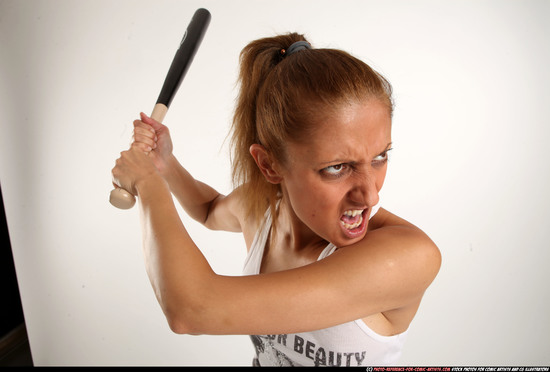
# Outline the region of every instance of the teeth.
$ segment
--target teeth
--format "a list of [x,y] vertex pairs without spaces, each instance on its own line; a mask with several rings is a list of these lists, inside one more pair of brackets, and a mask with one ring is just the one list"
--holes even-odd
[[340,221],[343,226],[347,229],[349,230],[354,229],[360,226],[363,221],[363,217],[361,216],[360,216],[358,221],[357,222],[352,224],[348,224],[343,221]]
[[349,224],[344,221],[340,220],[340,221],[345,228],[349,230],[355,229],[361,225],[363,221],[362,213],[364,212],[364,209],[358,209],[354,210],[348,210],[343,213],[346,216],[351,217],[355,217],[359,216],[357,219],[357,221],[351,224]]
[[348,210],[344,212],[344,215],[351,216],[349,217],[354,217],[358,215],[363,213],[363,210]]

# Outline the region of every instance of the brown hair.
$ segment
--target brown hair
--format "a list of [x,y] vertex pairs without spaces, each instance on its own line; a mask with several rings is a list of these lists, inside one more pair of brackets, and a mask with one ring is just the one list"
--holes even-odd
[[286,56],[281,52],[297,41],[307,41],[304,36],[296,33],[260,39],[252,42],[243,49],[240,55],[240,71],[239,75],[240,89],[232,126],[232,151],[233,181],[236,186],[243,186],[247,215],[260,222],[266,209],[270,207],[274,217],[275,208],[280,195],[280,186],[267,182],[249,152],[250,146],[255,143],[263,145],[282,165],[286,160],[286,142],[291,141],[298,142],[307,140],[308,136],[315,128],[315,123],[344,103],[374,98],[378,99],[387,105],[390,115],[393,111],[392,92],[389,82],[365,63],[343,51],[334,49],[305,49]]

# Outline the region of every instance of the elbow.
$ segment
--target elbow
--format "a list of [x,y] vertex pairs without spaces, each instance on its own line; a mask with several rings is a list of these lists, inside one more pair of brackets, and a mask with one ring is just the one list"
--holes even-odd
[[179,320],[171,319],[166,319],[168,320],[168,324],[171,331],[176,334],[183,335],[197,335],[201,333],[196,332],[192,326],[186,322],[184,322]]
[[188,303],[186,305],[176,306],[172,309],[165,308],[164,311],[168,325],[171,331],[177,334],[200,335],[205,333],[204,325],[206,321],[207,313],[203,306],[198,306]]
[[169,328],[173,333],[183,335],[198,335],[202,334],[197,325],[197,323],[184,318],[179,316],[166,316]]
[[185,291],[170,291],[171,296],[164,296],[164,301],[159,301],[171,331],[177,334],[199,335],[209,333],[212,325],[216,320],[216,312],[213,310],[217,308],[215,301],[215,297],[204,295],[207,293],[213,293],[211,277],[204,276],[195,282],[202,284],[193,290]]
[[184,334],[188,334],[188,330],[187,329],[183,323],[174,321],[175,320],[167,319],[169,328],[173,333],[182,335]]

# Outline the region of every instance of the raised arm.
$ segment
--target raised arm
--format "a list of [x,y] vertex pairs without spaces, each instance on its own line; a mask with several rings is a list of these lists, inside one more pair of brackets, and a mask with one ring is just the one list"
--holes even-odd
[[214,230],[219,230],[235,232],[241,232],[239,204],[234,202],[237,197],[235,192],[227,196],[218,192],[207,184],[193,178],[191,174],[182,166],[174,156],[170,156],[169,165],[164,177],[168,183],[171,191],[188,215],[208,228]]

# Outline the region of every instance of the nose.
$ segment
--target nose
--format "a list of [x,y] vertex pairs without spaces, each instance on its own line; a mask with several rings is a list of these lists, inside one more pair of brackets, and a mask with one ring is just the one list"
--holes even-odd
[[357,178],[353,184],[351,189],[349,192],[349,198],[355,203],[359,205],[365,205],[369,207],[375,206],[379,201],[379,192],[378,188],[376,184],[376,179],[373,174],[367,174],[363,177]]

